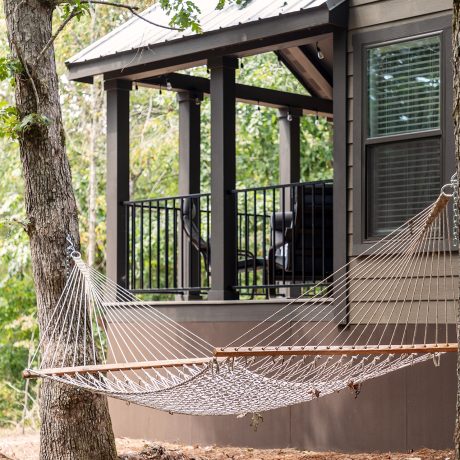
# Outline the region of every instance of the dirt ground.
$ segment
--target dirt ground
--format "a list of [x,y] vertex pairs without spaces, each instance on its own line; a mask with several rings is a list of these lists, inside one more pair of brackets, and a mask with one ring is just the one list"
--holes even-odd
[[[290,449],[271,449],[263,450],[259,449],[207,446],[197,446],[179,445],[123,438],[117,438],[117,448],[120,460],[275,460],[279,459],[288,460],[454,460],[453,451],[435,451],[426,449],[411,453],[372,453],[346,454],[330,452],[313,452]],[[0,460],[38,460],[39,436],[35,433],[18,434],[13,432],[0,432]]]

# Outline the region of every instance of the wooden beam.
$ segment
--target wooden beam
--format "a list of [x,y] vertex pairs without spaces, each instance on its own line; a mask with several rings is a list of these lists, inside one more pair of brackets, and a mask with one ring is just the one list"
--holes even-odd
[[303,83],[308,89],[311,94],[318,97],[322,97],[331,100],[333,95],[332,81],[331,77],[327,72],[325,68],[321,65],[321,61],[313,54],[309,48],[305,46],[289,48],[278,51],[279,55],[294,75],[300,75]]
[[364,355],[399,354],[415,354],[457,352],[458,348],[457,343],[448,343],[446,344],[426,344],[404,345],[391,345],[346,346],[308,346],[304,347],[300,346],[290,346],[244,347],[238,347],[216,348],[214,351],[214,356],[223,358],[238,357],[265,357],[288,356],[307,356]]
[[177,359],[137,362],[119,363],[81,366],[41,369],[37,370],[27,369],[23,371],[23,378],[38,378],[44,376],[73,376],[77,374],[94,374],[112,372],[137,370],[156,369],[178,367],[207,364],[211,362],[213,358],[192,358],[188,359]]
[[[235,84],[235,92],[236,100],[240,102],[271,107],[280,109],[289,107],[301,109],[306,114],[317,113],[321,116],[331,118],[333,113],[333,105],[332,100],[281,91],[257,87],[241,84]],[[194,91],[210,95],[210,80],[207,78],[175,73],[165,75],[139,80],[137,83],[142,86],[157,88],[165,88],[169,81],[174,91]]]

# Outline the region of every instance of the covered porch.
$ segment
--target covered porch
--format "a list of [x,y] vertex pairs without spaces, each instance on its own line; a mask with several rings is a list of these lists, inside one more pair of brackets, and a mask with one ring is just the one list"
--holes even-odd
[[[103,74],[107,98],[107,269],[109,276],[135,293],[154,295],[154,299],[170,299],[224,301],[297,295],[301,288],[312,287],[346,262],[346,42],[347,2],[315,0],[308,2],[294,2],[288,7],[282,0],[265,9],[259,0],[241,9],[233,5],[219,13],[220,26],[204,1],[201,22],[204,34],[190,35],[169,31],[160,32],[145,21],[135,18],[77,55],[68,64],[71,79],[91,82],[94,75]],[[166,89],[176,92],[179,115],[179,195],[166,197],[148,196],[140,200],[131,200],[129,188],[130,149],[130,92],[139,85],[157,92]],[[237,102],[275,108],[278,112],[279,156],[279,183],[268,186],[237,189],[236,182],[235,106]],[[326,117],[334,126],[334,179],[300,183],[300,120],[303,115]],[[310,95],[291,93],[236,83],[235,75],[241,58],[273,51]],[[201,161],[200,142],[200,103],[207,96],[211,101],[211,193],[202,193],[200,178]],[[197,77],[182,71],[206,65],[209,77]],[[153,6],[146,13],[147,18],[159,18]],[[152,38],[146,31],[157,31]]]

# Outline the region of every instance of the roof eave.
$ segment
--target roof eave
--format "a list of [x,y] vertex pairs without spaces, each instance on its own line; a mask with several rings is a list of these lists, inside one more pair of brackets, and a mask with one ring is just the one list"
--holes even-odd
[[203,61],[213,55],[231,54],[258,48],[267,43],[281,43],[289,37],[302,35],[306,37],[321,32],[321,28],[329,31],[336,27],[346,27],[344,20],[347,14],[338,14],[341,8],[335,8],[331,10],[325,4],[315,8],[242,24],[228,28],[212,31],[200,35],[188,36],[172,41],[135,49],[96,59],[75,63],[66,63],[69,70],[69,79],[76,81],[89,81],[93,76],[103,74],[113,78],[127,78],[131,75],[145,71],[167,68],[169,72],[175,67],[179,68],[184,65]]

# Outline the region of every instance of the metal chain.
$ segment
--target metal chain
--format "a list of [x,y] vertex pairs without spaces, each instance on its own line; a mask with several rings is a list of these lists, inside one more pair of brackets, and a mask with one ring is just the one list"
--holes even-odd
[[451,183],[453,190],[453,234],[452,243],[455,248],[457,248],[459,243],[459,217],[458,202],[459,198],[458,185],[458,177],[456,172],[451,178]]

